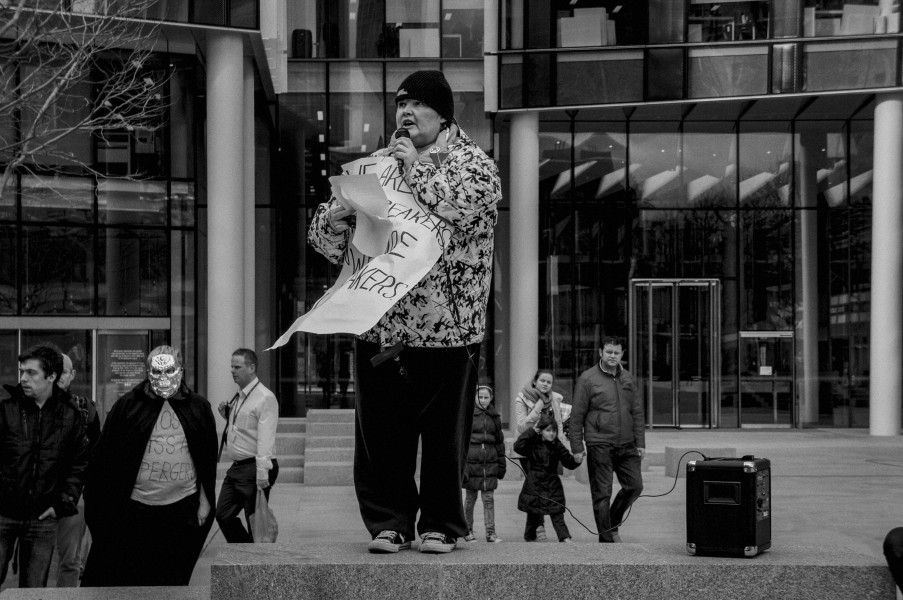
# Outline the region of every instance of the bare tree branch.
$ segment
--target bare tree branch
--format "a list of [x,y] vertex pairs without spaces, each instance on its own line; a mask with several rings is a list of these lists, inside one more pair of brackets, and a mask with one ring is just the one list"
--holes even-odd
[[[77,170],[97,174],[96,165],[72,150],[72,141],[91,137],[103,141],[111,132],[153,132],[164,126],[166,89],[170,75],[169,68],[154,67],[152,58],[160,23],[144,18],[158,0],[0,0],[0,201],[9,191],[9,183],[16,172]],[[142,173],[127,173],[124,178],[138,178]]]

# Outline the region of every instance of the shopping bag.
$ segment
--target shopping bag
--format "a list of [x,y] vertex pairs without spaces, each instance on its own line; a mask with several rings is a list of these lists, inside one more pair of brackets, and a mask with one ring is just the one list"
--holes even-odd
[[267,499],[263,490],[258,489],[255,510],[251,520],[251,533],[254,543],[275,543],[278,533],[278,524],[272,510],[268,505]]

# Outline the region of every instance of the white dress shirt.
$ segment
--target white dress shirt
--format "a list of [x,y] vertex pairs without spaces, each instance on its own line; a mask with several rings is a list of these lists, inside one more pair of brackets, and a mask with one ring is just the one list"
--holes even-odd
[[272,467],[272,457],[274,449],[279,410],[275,395],[255,377],[246,387],[239,391],[238,397],[229,415],[226,451],[233,461],[256,458],[257,480],[267,479],[269,471]]

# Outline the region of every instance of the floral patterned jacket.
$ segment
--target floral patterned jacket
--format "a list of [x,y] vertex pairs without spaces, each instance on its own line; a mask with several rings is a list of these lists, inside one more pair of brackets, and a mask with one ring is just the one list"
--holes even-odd
[[[412,347],[456,347],[481,342],[484,336],[486,311],[492,273],[494,229],[497,219],[497,205],[501,197],[501,185],[497,165],[461,130],[447,146],[448,155],[438,166],[424,154],[410,169],[407,180],[420,204],[451,225],[452,235],[440,258],[424,278],[392,307],[374,327],[359,337],[364,340],[386,346],[399,342]],[[333,264],[340,264],[353,231],[336,232],[326,214],[336,201],[334,197],[319,206],[309,227],[308,242]],[[373,155],[385,155],[384,149]]]

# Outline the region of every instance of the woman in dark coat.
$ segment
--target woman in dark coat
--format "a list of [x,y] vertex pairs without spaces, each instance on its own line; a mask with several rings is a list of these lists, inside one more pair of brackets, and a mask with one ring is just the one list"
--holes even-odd
[[115,586],[187,586],[213,520],[210,510],[215,504],[215,489],[217,442],[214,419],[208,401],[188,388],[182,380],[182,366],[179,351],[166,345],[153,349],[148,358],[148,378],[117,401],[108,415],[88,468],[85,490],[86,519],[93,541],[82,580],[84,587]]
[[554,419],[545,414],[534,428],[527,429],[519,436],[514,445],[514,451],[526,458],[525,480],[518,501],[518,509],[528,514],[524,537],[525,541],[536,541],[536,529],[543,523],[543,515],[549,515],[560,542],[571,542],[571,537],[564,518],[565,504],[564,490],[558,472],[559,463],[570,469],[576,469],[578,464],[572,455],[557,437],[558,425]]
[[506,472],[504,436],[500,417],[493,403],[492,388],[480,385],[477,389],[471,434],[463,486],[466,491],[465,504],[465,514],[468,531],[465,541],[476,541],[473,531],[473,515],[478,491],[482,494],[486,535],[487,542],[502,542],[495,532],[494,513],[494,491],[498,486],[498,480],[503,478]]

